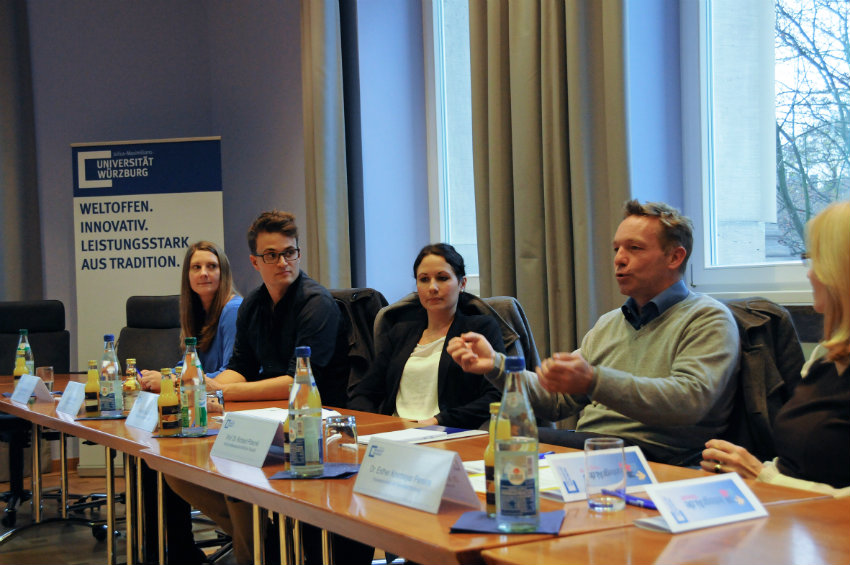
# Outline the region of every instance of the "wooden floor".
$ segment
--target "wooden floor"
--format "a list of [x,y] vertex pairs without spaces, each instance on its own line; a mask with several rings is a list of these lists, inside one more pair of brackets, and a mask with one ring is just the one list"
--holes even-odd
[[[95,538],[90,527],[77,524],[54,522],[24,529],[0,545],[0,565],[38,565],[42,564],[99,565],[106,563],[106,540],[100,541]],[[80,477],[73,471],[69,478],[71,493],[105,493],[105,481],[103,477]],[[18,508],[15,527],[20,527],[32,523],[32,505],[28,500]],[[215,538],[216,534],[213,526],[196,523],[193,532],[196,541]],[[59,503],[54,500],[44,500],[42,515],[43,519],[59,517]],[[123,527],[121,533],[115,539],[117,563],[126,563],[125,553],[126,549]],[[43,477],[44,489],[57,488],[59,483],[59,473],[47,473]],[[233,565],[236,561],[230,552],[216,561],[214,565]],[[87,513],[87,519],[106,519],[105,507],[101,512]],[[124,477],[116,477],[115,493],[124,492]],[[383,551],[377,550],[373,564],[386,564]],[[116,516],[124,516],[124,505],[116,504]],[[0,494],[9,490],[9,483],[0,482]],[[0,536],[11,528],[0,526]],[[28,477],[25,481],[25,487],[29,488],[30,482]],[[152,563],[156,561],[156,556],[147,560]],[[5,507],[4,502],[0,507],[0,514]],[[396,563],[405,562],[399,558]]]
[[[90,527],[78,524],[56,522],[42,524],[22,530],[0,545],[0,565],[12,564],[19,565],[39,564],[102,565],[106,562],[106,540],[100,541],[95,538]],[[69,480],[71,493],[105,493],[105,481],[103,477],[79,477],[76,473],[72,473]],[[20,527],[32,523],[32,505],[28,500],[18,508],[15,527]],[[46,519],[59,516],[59,503],[54,500],[44,500],[42,516]],[[121,533],[114,538],[118,563],[126,563],[123,527]],[[196,540],[215,537],[214,527],[196,524],[194,533]],[[44,488],[58,487],[59,482],[58,472],[44,475]],[[102,511],[88,512],[84,515],[88,519],[105,520],[106,512],[104,507]],[[232,552],[217,561],[216,565],[228,565],[234,562]],[[124,477],[117,477],[115,487],[116,493],[124,491]],[[124,516],[124,505],[116,504],[116,516]],[[0,483],[0,492],[7,492],[9,483]],[[11,528],[0,526],[0,536]],[[30,486],[28,477],[25,481],[26,489]],[[0,507],[0,512],[6,507],[4,502]]]

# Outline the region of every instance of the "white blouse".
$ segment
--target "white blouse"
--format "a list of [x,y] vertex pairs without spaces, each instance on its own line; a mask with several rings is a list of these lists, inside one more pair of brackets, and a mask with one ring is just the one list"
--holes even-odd
[[432,417],[440,412],[438,401],[438,376],[440,359],[445,341],[445,336],[435,341],[424,345],[417,344],[405,365],[396,399],[396,409],[394,415],[403,418],[415,420],[424,420]]

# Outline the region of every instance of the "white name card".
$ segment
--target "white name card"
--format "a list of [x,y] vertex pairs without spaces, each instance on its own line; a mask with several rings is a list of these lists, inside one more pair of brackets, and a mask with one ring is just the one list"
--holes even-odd
[[[562,496],[565,502],[586,499],[585,478],[585,457],[583,452],[573,452],[547,455],[546,460],[549,464],[558,482]],[[657,482],[640,448],[636,446],[629,446],[624,449],[626,464],[626,493],[644,491],[646,486]]]
[[373,437],[369,443],[354,486],[354,492],[436,514],[443,499],[448,500],[480,510],[481,504],[469,480],[458,454],[454,452]]
[[57,413],[63,413],[74,417],[78,415],[82,409],[85,398],[85,384],[80,382],[72,381],[68,381],[56,408]]
[[126,420],[125,425],[149,432],[153,432],[157,428],[159,415],[158,412],[158,394],[145,391],[141,391],[138,396]]
[[675,533],[766,516],[767,511],[737,473],[728,473],[720,475],[656,484],[647,486],[645,490],[657,507],[661,515],[657,517],[636,520],[634,524],[649,529]]
[[10,400],[24,404],[28,404],[30,396],[35,395],[37,401],[48,402],[53,402],[54,400],[52,395],[44,383],[39,377],[33,375],[25,374],[20,377],[12,395]]
[[282,421],[235,412],[227,412],[218,435],[211,450],[211,455],[257,467],[262,467],[271,446],[275,438],[282,445],[284,439]]

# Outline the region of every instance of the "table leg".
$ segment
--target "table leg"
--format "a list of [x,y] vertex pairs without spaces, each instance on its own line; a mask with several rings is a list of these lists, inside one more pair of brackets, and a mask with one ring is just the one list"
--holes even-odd
[[157,470],[157,517],[158,539],[158,561],[160,565],[166,565],[166,535],[164,501],[164,497],[163,474]]
[[63,520],[68,518],[68,494],[69,490],[68,467],[66,448],[66,442],[67,440],[65,432],[60,432],[60,514]]
[[145,515],[143,491],[142,468],[142,464],[141,459],[136,458],[136,482],[135,486],[137,507],[136,508],[136,536],[137,558],[137,563],[146,563],[145,546]]
[[332,543],[332,538],[333,534],[323,528],[321,531],[322,559],[322,563],[325,564],[332,565],[334,562],[333,558]]
[[262,522],[264,519],[264,511],[257,505],[253,503],[252,508],[253,547],[254,563],[256,565],[263,565],[264,561],[264,540]]
[[106,534],[107,548],[107,563],[110,565],[116,565],[115,542],[115,490],[114,488],[115,474],[114,462],[115,450],[109,447],[105,448],[106,489],[107,499],[106,503],[107,511],[107,530]]
[[295,559],[295,565],[304,565],[304,556],[302,538],[301,520],[293,520],[292,535],[293,533],[293,546]]
[[31,474],[32,496],[33,519],[36,523],[41,522],[42,516],[42,482],[40,457],[42,436],[42,430],[41,426],[34,423],[32,426],[32,469]]
[[280,561],[281,565],[293,565],[291,531],[291,519],[279,513],[276,513],[276,515],[278,526]]
[[124,452],[123,456],[125,479],[125,511],[126,533],[126,559],[127,565],[134,564],[134,555],[135,529],[134,519],[137,512],[134,496],[134,490],[133,485],[135,469],[135,458]]

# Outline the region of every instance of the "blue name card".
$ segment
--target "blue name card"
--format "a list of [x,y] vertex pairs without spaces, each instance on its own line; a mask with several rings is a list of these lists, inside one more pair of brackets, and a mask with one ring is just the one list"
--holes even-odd
[[[551,454],[546,455],[546,460],[551,468],[558,482],[563,500],[567,502],[586,499],[585,478],[585,456],[583,452],[573,452],[569,453]],[[644,491],[646,486],[657,482],[648,463],[639,447],[635,446],[629,446],[624,449],[626,464],[626,493]]]
[[767,511],[737,473],[728,473],[720,475],[648,485],[645,490],[657,507],[662,516],[636,520],[634,524],[648,529],[676,533],[723,524],[767,516]]

